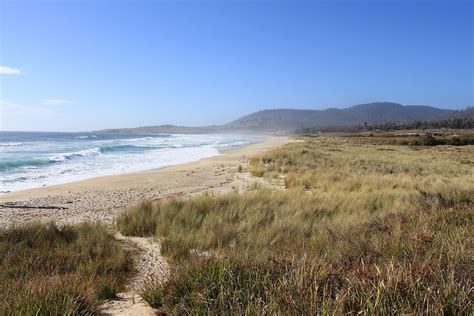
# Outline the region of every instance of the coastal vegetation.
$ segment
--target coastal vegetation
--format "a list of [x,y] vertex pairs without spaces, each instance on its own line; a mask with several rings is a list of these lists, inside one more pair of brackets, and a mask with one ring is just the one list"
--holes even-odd
[[59,227],[52,223],[46,224],[37,223],[14,228],[0,230],[0,315],[60,315],[93,314],[97,312],[100,304],[106,299],[110,298],[123,289],[129,276],[133,273],[132,253],[119,244],[103,225],[86,223],[75,226],[65,226]]
[[423,146],[435,146],[442,145],[459,146],[474,145],[474,134],[471,132],[461,134],[443,135],[444,134],[439,135],[421,132],[421,133],[412,132],[400,133],[389,133],[377,134],[364,132],[366,133],[362,133],[346,135],[346,137],[350,137],[360,142],[383,145],[394,145]]
[[237,174],[247,173],[259,179],[244,192],[233,191],[223,195],[209,193],[153,201],[147,200],[119,215],[114,228],[92,223],[58,226],[53,223],[32,224],[0,230],[0,314],[99,314],[101,304],[123,290],[134,270],[134,252],[113,238],[115,229],[127,236],[156,237],[160,239],[162,253],[170,263],[172,270],[169,279],[163,283],[147,283],[139,294],[153,307],[162,312],[175,314],[356,314],[361,312],[372,314],[471,314],[473,309],[474,264],[472,254],[474,247],[474,146],[425,146],[405,145],[401,140],[412,136],[385,136],[352,135],[348,137],[302,137],[280,147],[251,158],[232,170]]
[[146,201],[119,217],[117,224],[122,234],[136,236],[158,236],[161,240],[163,253],[171,262],[174,270],[169,280],[163,284],[149,284],[141,294],[152,306],[171,313],[272,314],[357,313],[361,312],[381,314],[422,313],[470,314],[473,306],[474,188],[474,146],[407,146],[382,142],[374,143],[368,138],[312,137],[301,139],[252,158],[247,166],[251,174],[265,180],[273,189],[256,186],[244,193],[234,192],[219,196],[208,195],[157,201]]

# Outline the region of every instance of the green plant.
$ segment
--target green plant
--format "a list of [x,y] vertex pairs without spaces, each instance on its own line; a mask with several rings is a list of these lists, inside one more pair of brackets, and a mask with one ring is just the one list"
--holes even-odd
[[140,204],[121,215],[118,220],[117,224],[123,235],[127,236],[132,235],[137,236],[149,236],[153,235],[156,228],[156,220],[154,217],[155,212],[152,212],[154,206],[152,201],[146,200]]
[[123,249],[103,225],[85,223],[77,226],[67,226],[59,227],[52,223],[47,224],[33,224],[25,226],[0,230],[0,314],[4,315],[15,314],[49,314],[53,315],[76,314],[87,314],[96,313],[101,302],[114,296],[118,291],[122,290],[127,279],[133,269],[131,253]]

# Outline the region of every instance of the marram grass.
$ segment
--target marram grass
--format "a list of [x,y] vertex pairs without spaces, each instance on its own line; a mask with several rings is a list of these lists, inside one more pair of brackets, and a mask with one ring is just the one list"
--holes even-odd
[[356,144],[349,139],[331,138],[292,143],[252,159],[249,168],[251,172],[272,182],[283,176],[287,190],[279,191],[256,189],[242,194],[234,193],[216,197],[205,195],[191,198],[145,203],[120,216],[117,227],[125,234],[144,236],[155,235],[161,238],[163,254],[173,261],[175,269],[170,280],[162,285],[149,285],[142,294],[154,307],[177,314],[339,314],[343,313],[394,314],[408,313],[447,314],[471,314],[473,306],[473,250],[474,146],[452,147],[444,146],[417,148],[398,146]]
[[118,244],[104,226],[97,224],[83,224],[76,226],[64,226],[60,228],[52,223],[47,224],[32,224],[0,231],[0,315],[53,315],[94,314],[98,312],[98,307],[104,300],[112,297],[118,292],[124,289],[127,278],[132,272],[133,266],[131,254]]

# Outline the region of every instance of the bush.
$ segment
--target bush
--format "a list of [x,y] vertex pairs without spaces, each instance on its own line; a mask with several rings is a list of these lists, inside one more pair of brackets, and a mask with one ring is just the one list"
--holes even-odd
[[465,135],[458,137],[459,136],[447,137],[439,137],[435,138],[429,134],[427,134],[412,142],[411,141],[411,145],[420,146],[433,146],[444,145],[459,146],[474,145],[474,136],[470,135]]

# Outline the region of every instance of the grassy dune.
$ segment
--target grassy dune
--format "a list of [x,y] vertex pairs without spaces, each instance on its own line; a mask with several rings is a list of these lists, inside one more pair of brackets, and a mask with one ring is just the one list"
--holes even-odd
[[317,138],[289,144],[252,159],[249,168],[252,174],[277,183],[283,178],[286,190],[280,191],[257,189],[242,194],[234,193],[215,197],[207,195],[186,199],[144,203],[119,218],[118,227],[124,234],[143,236],[155,235],[162,238],[163,253],[174,261],[175,270],[170,280],[162,286],[151,286],[144,290],[144,297],[154,306],[173,313],[275,313],[282,314],[321,313],[356,313],[360,311],[379,313],[454,313],[469,314],[472,310],[474,276],[473,263],[474,147],[416,147],[363,144],[344,138]]
[[131,254],[115,241],[105,227],[98,224],[83,224],[76,226],[67,226],[59,228],[53,224],[32,224],[32,225],[0,231],[0,315],[54,315],[89,314],[96,313],[100,304],[103,300],[113,296],[122,289],[132,269],[132,261]]

